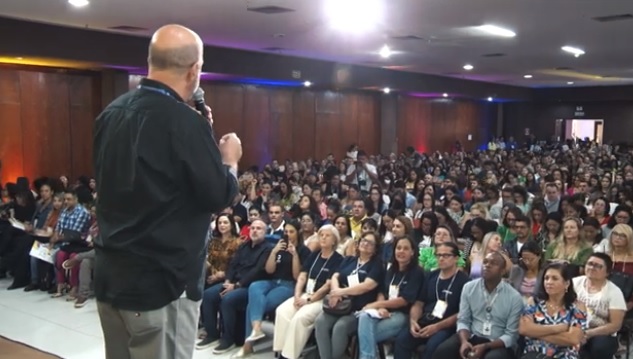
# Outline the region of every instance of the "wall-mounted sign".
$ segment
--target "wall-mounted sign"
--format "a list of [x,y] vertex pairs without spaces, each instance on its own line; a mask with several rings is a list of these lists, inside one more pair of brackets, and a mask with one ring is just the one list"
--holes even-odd
[[574,114],[575,117],[583,117],[585,116],[585,112],[584,111],[583,106],[576,106]]

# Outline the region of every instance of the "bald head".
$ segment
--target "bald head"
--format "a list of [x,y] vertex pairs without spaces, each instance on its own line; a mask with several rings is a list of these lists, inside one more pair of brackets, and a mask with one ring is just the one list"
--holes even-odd
[[171,71],[184,73],[196,64],[202,64],[203,45],[199,36],[191,30],[185,27],[178,25],[166,25],[157,30],[152,37],[149,48],[148,62],[150,70],[167,71]]

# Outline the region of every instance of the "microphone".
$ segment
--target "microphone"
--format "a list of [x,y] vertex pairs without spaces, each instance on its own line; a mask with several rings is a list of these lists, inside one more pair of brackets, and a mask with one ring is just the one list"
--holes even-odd
[[195,108],[203,115],[206,120],[208,117],[209,113],[206,107],[205,103],[204,94],[205,94],[203,89],[199,87],[195,90],[195,91],[193,95],[194,104]]

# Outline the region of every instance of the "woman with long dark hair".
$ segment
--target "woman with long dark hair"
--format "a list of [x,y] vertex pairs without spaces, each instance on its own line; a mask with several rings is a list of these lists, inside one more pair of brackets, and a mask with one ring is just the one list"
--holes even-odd
[[[358,334],[360,353],[360,359],[369,359],[377,357],[376,344],[382,341],[395,338],[397,334],[407,326],[407,320],[410,307],[415,301],[424,280],[424,271],[417,263],[417,246],[414,240],[406,236],[395,239],[390,267],[387,272],[375,302],[366,305],[360,315],[358,321]],[[380,318],[375,318],[377,313]]]

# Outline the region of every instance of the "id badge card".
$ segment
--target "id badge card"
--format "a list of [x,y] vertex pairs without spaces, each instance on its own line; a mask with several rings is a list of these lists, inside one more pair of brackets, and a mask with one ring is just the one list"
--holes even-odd
[[306,291],[308,295],[310,295],[314,294],[315,285],[316,283],[315,279],[308,279],[306,287]]
[[352,274],[354,275],[349,275],[347,278],[348,285],[349,287],[353,287],[360,284],[358,274]]
[[492,325],[490,321],[487,321],[483,323],[483,325],[482,334],[485,336],[490,336],[492,332]]
[[432,312],[432,316],[439,319],[443,319],[445,313],[447,309],[447,302],[443,300],[438,300]]
[[392,299],[398,298],[399,294],[399,290],[398,286],[394,285],[390,285],[389,290],[389,297],[390,301]]

